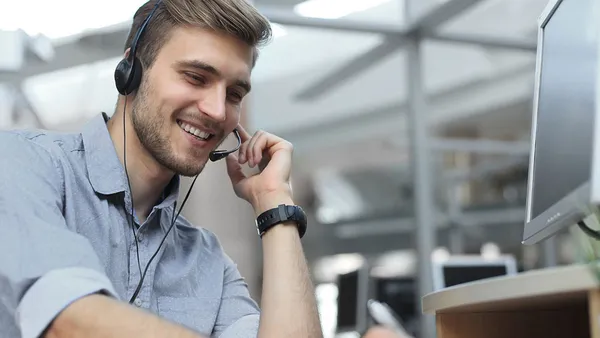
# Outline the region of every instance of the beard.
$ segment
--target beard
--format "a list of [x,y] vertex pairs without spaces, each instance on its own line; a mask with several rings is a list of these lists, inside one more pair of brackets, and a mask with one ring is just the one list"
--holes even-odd
[[167,131],[171,127],[167,125],[170,121],[162,116],[156,107],[150,102],[151,90],[147,81],[143,81],[132,105],[132,125],[142,145],[159,164],[181,176],[192,177],[201,173],[206,165],[207,159],[200,159],[200,154],[194,156],[190,159],[182,158],[178,158],[172,150]]

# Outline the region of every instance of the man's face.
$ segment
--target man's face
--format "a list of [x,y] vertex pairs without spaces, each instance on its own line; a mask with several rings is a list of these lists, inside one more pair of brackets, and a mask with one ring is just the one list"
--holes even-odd
[[251,47],[233,37],[198,28],[178,27],[171,33],[171,37],[158,54],[152,67],[146,70],[139,90],[133,102],[132,122],[141,143],[152,156],[164,167],[184,176],[194,176],[201,172],[207,162],[210,152],[217,148],[239,123],[242,100],[249,90],[253,55]]

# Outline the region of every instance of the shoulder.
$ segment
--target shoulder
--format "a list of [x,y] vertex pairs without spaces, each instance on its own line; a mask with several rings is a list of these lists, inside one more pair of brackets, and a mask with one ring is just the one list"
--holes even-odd
[[41,141],[37,138],[44,134],[34,131],[12,130],[10,131],[0,131],[0,143],[2,146],[0,149],[0,157],[7,159],[3,163],[8,167],[14,166],[24,168],[24,166],[30,166],[36,170],[41,170],[50,168],[55,166],[55,153],[51,144]]
[[66,154],[67,150],[71,147],[75,138],[66,134],[62,134],[41,130],[6,130],[0,132],[0,158],[3,158],[0,172],[4,177],[0,179],[17,179],[23,184],[38,184],[41,180],[55,184],[64,181],[65,177],[64,170],[68,161]]
[[212,232],[207,229],[200,226],[195,226],[187,219],[181,215],[177,219],[177,231],[185,237],[191,237],[195,241],[200,243],[204,249],[205,253],[209,253],[217,255],[222,255],[224,254],[222,246],[217,236]]
[[77,148],[77,134],[61,133],[38,129],[31,130],[10,130],[0,131],[0,142],[3,146],[1,151],[6,154],[12,154],[16,156],[25,156],[38,155],[44,158],[50,157],[54,159],[60,154],[68,150]]

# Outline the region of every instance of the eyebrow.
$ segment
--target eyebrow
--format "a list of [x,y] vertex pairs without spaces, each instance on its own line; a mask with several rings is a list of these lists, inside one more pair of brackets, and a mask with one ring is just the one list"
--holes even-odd
[[[217,77],[222,77],[222,73],[217,69],[209,64],[198,60],[186,60],[177,62],[177,66],[184,68],[192,68],[206,72],[207,72]],[[248,94],[251,90],[251,86],[249,82],[244,80],[240,80],[238,79],[235,84],[235,85],[240,87],[244,89]]]

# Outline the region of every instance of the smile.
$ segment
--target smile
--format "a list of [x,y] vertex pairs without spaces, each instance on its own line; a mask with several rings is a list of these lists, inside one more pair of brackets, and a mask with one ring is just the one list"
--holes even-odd
[[178,124],[180,128],[189,134],[194,136],[199,139],[202,140],[206,141],[212,138],[214,135],[202,131],[186,123],[181,121],[177,121]]

